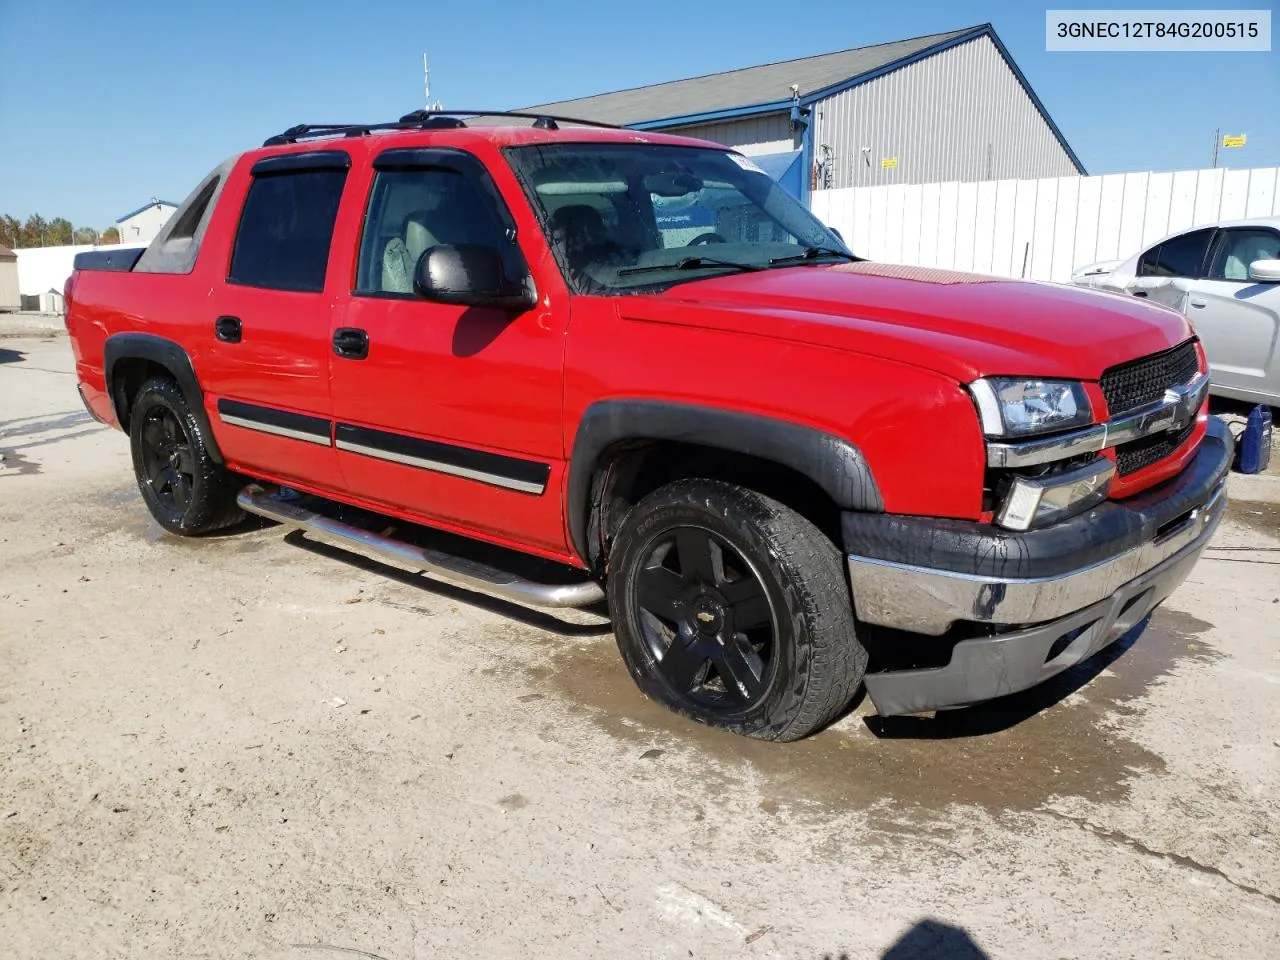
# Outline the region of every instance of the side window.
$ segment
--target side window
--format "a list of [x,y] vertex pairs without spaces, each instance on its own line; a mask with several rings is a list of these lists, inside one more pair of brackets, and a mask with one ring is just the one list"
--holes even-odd
[[1139,263],[1138,276],[1175,277],[1204,277],[1204,265],[1213,230],[1205,229],[1174,237],[1151,249],[1144,254]]
[[1224,231],[1217,245],[1209,274],[1210,279],[1237,281],[1249,281],[1249,265],[1257,260],[1280,259],[1280,233],[1266,229],[1235,228]]
[[504,252],[509,271],[514,267],[509,257],[516,251],[497,213],[469,176],[447,167],[378,170],[371,190],[361,243],[356,288],[357,293],[413,294],[413,277],[418,260],[427,249],[436,245],[472,244],[490,246]]
[[256,176],[251,184],[242,212],[228,277],[229,282],[251,286],[291,291],[318,292],[323,290],[332,235],[347,171],[336,169],[298,169]]

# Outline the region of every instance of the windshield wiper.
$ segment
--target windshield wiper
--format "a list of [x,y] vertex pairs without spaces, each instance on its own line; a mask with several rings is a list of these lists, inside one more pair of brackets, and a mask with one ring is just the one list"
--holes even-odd
[[711,266],[720,266],[738,269],[744,271],[758,271],[766,268],[760,265],[719,259],[701,256],[689,256],[681,259],[672,264],[653,264],[649,265],[623,268],[617,271],[618,276],[627,276],[646,273],[676,270],[688,270]]
[[773,258],[768,261],[769,266],[773,266],[810,261],[823,257],[836,257],[852,262],[856,262],[862,259],[848,252],[829,247],[811,246],[806,248],[799,254]]

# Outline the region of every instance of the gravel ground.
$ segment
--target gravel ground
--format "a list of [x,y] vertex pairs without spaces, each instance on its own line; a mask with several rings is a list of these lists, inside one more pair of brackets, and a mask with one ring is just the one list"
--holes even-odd
[[1231,515],[1191,578],[1140,632],[1039,690],[967,712],[879,722],[864,704],[829,731],[797,745],[763,745],[695,728],[642,699],[625,674],[605,623],[586,614],[552,618],[337,554],[264,525],[194,542],[167,536],[149,519],[133,485],[125,438],[92,422],[78,402],[66,339],[0,339],[0,929],[5,957],[197,958],[644,957],[1052,958],[1277,956],[1280,923],[1280,477],[1233,478]]

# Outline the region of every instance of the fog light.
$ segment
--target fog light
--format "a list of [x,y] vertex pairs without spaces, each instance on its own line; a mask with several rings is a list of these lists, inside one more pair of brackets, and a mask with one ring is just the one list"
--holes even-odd
[[1042,477],[1016,477],[996,518],[997,525],[1013,530],[1027,530],[1049,525],[1081,512],[1105,499],[1115,469],[1114,462],[1105,458],[1099,458],[1074,469]]

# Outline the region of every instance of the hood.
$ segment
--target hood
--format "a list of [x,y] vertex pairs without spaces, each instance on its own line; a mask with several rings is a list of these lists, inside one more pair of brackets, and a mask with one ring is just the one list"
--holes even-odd
[[1096,380],[1109,366],[1169,348],[1191,336],[1191,327],[1180,313],[1133,298],[1080,288],[878,263],[860,262],[827,266],[807,266],[728,275],[677,285],[660,294],[618,300],[622,318],[716,329],[835,348],[923,367],[965,382],[990,374]]

